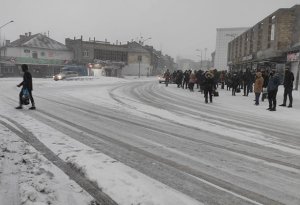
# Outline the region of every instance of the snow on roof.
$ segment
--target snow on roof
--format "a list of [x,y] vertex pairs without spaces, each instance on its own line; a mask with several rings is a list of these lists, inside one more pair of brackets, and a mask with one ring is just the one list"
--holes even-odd
[[52,39],[45,35],[38,33],[38,34],[27,36],[21,35],[20,38],[12,42],[11,42],[10,46],[13,47],[26,47],[41,48],[45,49],[62,50],[68,50],[66,46],[63,44]]

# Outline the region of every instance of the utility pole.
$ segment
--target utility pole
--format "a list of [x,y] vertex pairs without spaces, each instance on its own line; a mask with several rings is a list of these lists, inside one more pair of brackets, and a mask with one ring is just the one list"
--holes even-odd
[[200,65],[200,71],[202,68],[202,60],[203,62],[202,57],[202,50],[198,49],[195,50],[199,52],[200,52],[201,55],[196,55],[199,56],[201,58]]
[[139,72],[138,75],[140,79],[140,64],[142,60],[142,56],[140,55],[138,56],[139,68]]
[[204,48],[205,53],[204,57],[205,65],[206,69],[208,69],[208,64],[206,60],[206,56],[207,48]]

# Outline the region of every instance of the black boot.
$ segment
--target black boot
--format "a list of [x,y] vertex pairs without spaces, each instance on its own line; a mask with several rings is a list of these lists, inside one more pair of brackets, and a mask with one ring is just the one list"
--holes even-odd
[[31,110],[35,110],[36,108],[34,103],[32,103],[32,107],[28,108]]

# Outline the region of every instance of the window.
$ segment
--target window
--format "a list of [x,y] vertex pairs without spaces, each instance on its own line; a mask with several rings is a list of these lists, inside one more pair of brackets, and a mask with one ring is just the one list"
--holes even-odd
[[273,41],[275,40],[275,24],[273,23],[271,27],[271,36],[270,40]]
[[24,53],[30,53],[30,50],[28,49],[24,49]]
[[88,50],[84,50],[83,53],[83,57],[89,57],[89,53]]
[[4,67],[4,73],[13,73],[13,67]]
[[38,53],[35,51],[33,51],[32,54],[32,58],[33,58],[37,59],[38,57]]
[[41,52],[41,56],[45,56],[45,53],[43,52]]

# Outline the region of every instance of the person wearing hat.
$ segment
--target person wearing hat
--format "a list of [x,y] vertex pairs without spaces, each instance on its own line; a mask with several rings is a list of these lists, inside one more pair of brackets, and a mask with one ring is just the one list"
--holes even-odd
[[280,82],[279,75],[277,74],[275,69],[271,69],[273,70],[270,73],[269,80],[267,88],[269,104],[269,108],[266,110],[275,111],[276,111],[276,105],[277,101],[276,100],[278,89],[279,84],[280,86]]
[[208,94],[209,96],[210,103],[214,102],[213,101],[213,92],[216,88],[215,82],[214,75],[212,71],[207,71],[204,76],[205,76],[204,85],[204,93],[205,103],[208,103]]
[[292,106],[293,99],[292,94],[293,86],[294,76],[293,72],[290,71],[290,67],[286,67],[285,72],[284,81],[283,86],[284,84],[284,95],[283,104],[279,105],[282,106],[286,106],[287,98],[288,95],[289,97],[289,103],[288,107],[291,108]]
[[36,109],[34,100],[32,94],[33,87],[32,84],[32,76],[30,72],[28,70],[28,65],[26,64],[22,64],[21,68],[24,73],[23,77],[23,81],[19,84],[16,86],[19,87],[23,86],[22,87],[21,91],[19,95],[19,106],[15,108],[18,109],[22,109],[23,102],[22,97],[24,90],[27,89],[29,96],[30,102],[31,100],[32,107],[31,107],[28,109],[34,110]]

